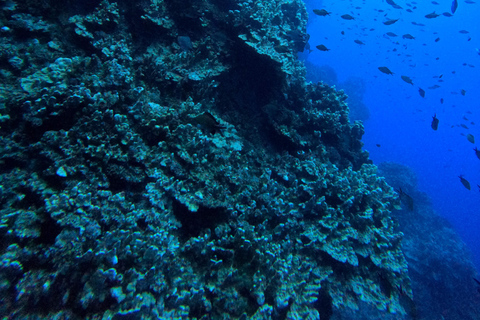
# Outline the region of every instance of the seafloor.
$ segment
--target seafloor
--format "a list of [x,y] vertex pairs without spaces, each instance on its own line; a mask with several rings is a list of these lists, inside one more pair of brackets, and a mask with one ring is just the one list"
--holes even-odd
[[[475,275],[465,248],[448,226],[438,222],[457,245],[446,249],[437,242],[423,239],[430,223],[426,212],[413,230],[409,211],[392,212],[401,202],[362,149],[363,124],[350,122],[345,93],[321,83],[306,83],[304,65],[295,58],[307,42],[305,28],[308,15],[301,0],[238,1],[234,0],[135,0],[0,1],[0,14],[0,184],[0,315],[7,319],[423,319],[446,311],[425,306],[443,305],[425,287],[432,283],[463,284],[462,289],[444,287],[455,310],[449,319],[475,319],[475,289],[470,278]],[[437,272],[428,271],[439,258],[446,266]],[[395,179],[391,164],[383,171]],[[455,282],[451,272],[462,274]],[[450,263],[443,255],[456,257]]]

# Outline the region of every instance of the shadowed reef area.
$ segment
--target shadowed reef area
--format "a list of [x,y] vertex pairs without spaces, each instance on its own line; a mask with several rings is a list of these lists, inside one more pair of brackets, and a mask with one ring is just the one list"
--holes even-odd
[[351,319],[415,319],[415,278],[407,262],[413,259],[402,252],[403,234],[392,211],[401,202],[362,149],[363,124],[349,121],[346,95],[325,84],[305,82],[305,68],[295,55],[306,43],[305,29],[307,17],[303,1],[165,0],[117,1],[6,1],[1,1],[0,82],[0,314],[15,319]]

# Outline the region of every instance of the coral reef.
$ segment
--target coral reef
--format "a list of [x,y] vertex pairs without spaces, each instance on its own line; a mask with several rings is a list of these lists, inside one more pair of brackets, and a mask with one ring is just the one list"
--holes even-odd
[[425,193],[418,191],[416,174],[409,167],[393,162],[384,162],[379,164],[378,169],[379,174],[385,177],[388,183],[397,189],[401,188],[411,196],[415,202],[414,211],[406,210],[396,211],[395,216],[404,235],[402,243],[402,250],[405,254],[409,268],[409,275],[412,281],[412,289],[414,293],[414,300],[419,318],[427,320],[439,319],[466,320],[478,319],[480,312],[479,302],[480,294],[477,290],[473,277],[477,277],[475,268],[471,260],[469,250],[446,220],[435,213],[428,197]]
[[[346,95],[322,83],[306,83],[304,67],[295,55],[306,43],[305,27],[307,16],[302,0],[241,1],[189,0],[180,2],[159,0],[38,2],[29,0],[17,3],[10,1],[2,2],[1,73],[0,188],[0,274],[1,314],[16,318],[123,319],[319,319],[340,318],[356,309],[371,315],[370,319],[409,318],[403,300],[412,298],[406,260],[401,251],[402,236],[390,214],[397,201],[396,194],[376,172],[361,144],[363,129],[361,122],[349,123]],[[217,132],[207,123],[199,123],[198,116],[207,113],[216,120]]]

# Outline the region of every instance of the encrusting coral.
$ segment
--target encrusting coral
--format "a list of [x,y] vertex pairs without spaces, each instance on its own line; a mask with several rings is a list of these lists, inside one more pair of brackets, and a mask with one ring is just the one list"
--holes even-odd
[[[321,83],[305,83],[304,68],[295,55],[306,43],[306,10],[301,0],[239,1],[104,1],[70,1],[70,8],[50,2],[43,7],[31,0],[18,3],[1,12],[6,28],[0,42],[2,59],[13,63],[2,70],[1,181],[0,235],[2,242],[0,273],[3,302],[0,313],[19,317],[88,319],[133,317],[149,319],[194,318],[264,319],[277,318],[324,319],[360,308],[377,311],[379,317],[407,317],[399,295],[411,296],[406,262],[400,249],[401,235],[390,215],[397,198],[361,149],[362,123],[349,123],[345,94]],[[198,117],[207,112],[222,129],[214,133],[206,125],[198,126]],[[28,14],[29,23],[18,24],[18,13]]]

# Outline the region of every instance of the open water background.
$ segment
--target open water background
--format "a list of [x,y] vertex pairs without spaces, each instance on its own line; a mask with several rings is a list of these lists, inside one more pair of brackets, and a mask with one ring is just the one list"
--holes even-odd
[[[403,9],[395,9],[385,1],[306,1],[309,12],[309,23],[308,30],[312,52],[300,56],[316,66],[328,66],[334,69],[340,84],[355,77],[360,86],[364,84],[363,103],[369,108],[370,117],[364,123],[366,132],[363,140],[372,160],[376,163],[391,161],[406,165],[414,169],[418,178],[418,189],[429,194],[434,210],[450,222],[470,249],[476,268],[480,271],[480,191],[480,160],[476,157],[473,147],[480,147],[480,56],[476,50],[480,45],[480,4],[459,2],[457,12],[451,17],[445,17],[442,12],[451,12],[451,0],[437,0],[438,5],[428,1],[394,1]],[[325,9],[332,13],[325,17],[316,16],[311,10],[315,9]],[[435,113],[440,122],[437,132],[431,129],[430,123]],[[471,183],[471,190],[467,190],[460,182],[458,175],[462,175]],[[377,69],[382,66],[388,67],[395,75],[386,75]],[[323,53],[314,47],[321,43],[331,50]],[[435,11],[441,16],[429,20],[424,16]],[[395,24],[388,26],[381,23],[389,19],[399,19]],[[402,75],[410,77],[415,85],[408,84],[401,79]],[[469,133],[475,136],[475,144],[470,143],[465,136]],[[348,13],[356,20],[344,20],[340,16]],[[419,86],[427,92],[424,99],[418,94]],[[401,38],[408,33],[414,36],[413,40]],[[387,37],[385,32],[394,32],[398,37]],[[359,45],[353,40],[361,40],[366,45]],[[440,85],[435,89],[427,89],[435,85]],[[465,29],[467,34],[459,33]],[[411,23],[425,24],[420,26]],[[465,89],[465,95],[460,94]]]

